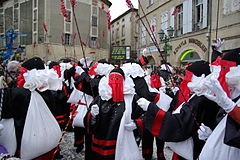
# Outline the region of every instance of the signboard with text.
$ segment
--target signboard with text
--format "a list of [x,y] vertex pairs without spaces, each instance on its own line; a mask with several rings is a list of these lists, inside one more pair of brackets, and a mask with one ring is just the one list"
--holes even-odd
[[130,57],[131,47],[129,46],[113,46],[111,52],[110,58],[113,60],[123,60],[130,59]]

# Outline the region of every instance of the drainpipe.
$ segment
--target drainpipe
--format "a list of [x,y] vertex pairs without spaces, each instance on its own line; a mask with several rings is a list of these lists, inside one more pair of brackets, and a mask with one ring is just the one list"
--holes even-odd
[[211,44],[212,38],[211,32],[212,34],[212,0],[207,1],[209,2],[208,5],[208,14],[209,12],[208,26],[209,30],[208,31],[208,38],[207,36],[208,40],[208,57],[207,61],[210,62],[211,60],[211,56],[210,58],[211,54],[210,52],[211,48]]

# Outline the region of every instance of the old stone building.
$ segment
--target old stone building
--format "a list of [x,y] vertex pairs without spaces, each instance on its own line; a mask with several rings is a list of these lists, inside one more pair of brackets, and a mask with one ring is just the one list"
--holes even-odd
[[[160,46],[162,52],[165,44],[163,41],[161,41],[158,33],[165,33],[165,40],[170,40],[166,43],[171,47],[167,47],[167,54],[163,53],[164,57],[167,57],[167,61],[174,65],[178,65],[199,60],[210,60],[211,56],[211,42],[217,38],[221,38],[225,40],[225,43],[222,48],[224,52],[240,47],[240,0],[160,0],[146,0],[144,1],[140,1],[142,6],[145,13],[139,8],[139,13],[145,24],[147,24],[144,16],[146,15],[152,29],[154,28],[154,34]],[[139,22],[140,35],[139,36],[139,54],[142,54],[143,49],[147,48],[147,55],[156,65],[160,65],[161,58],[150,38],[144,26]],[[173,37],[168,36],[167,31],[173,29]]]
[[[61,12],[59,0],[0,0],[0,34],[4,34],[5,30],[13,29],[17,32],[23,34],[27,34],[27,37],[18,37],[15,41],[15,47],[21,45],[25,47],[26,57],[39,56],[46,60],[58,60],[65,57],[73,57],[77,56],[77,60],[82,57],[82,53],[72,10],[71,5],[69,0],[64,0],[67,12],[67,18],[64,18]],[[109,54],[110,42],[109,31],[107,27],[107,18],[106,13],[111,5],[111,3],[107,0],[77,0],[76,2],[75,9],[76,17],[82,40],[81,43],[86,44],[84,48],[87,57],[91,57],[95,60],[102,58],[108,58]],[[44,29],[43,25],[46,25],[47,33]],[[1,48],[4,40],[1,40],[0,46]]]
[[129,46],[131,49],[130,55],[127,57],[135,58],[137,57],[138,39],[138,35],[139,35],[137,26],[138,28],[136,13],[138,10],[133,8],[128,10],[116,18],[111,22],[111,45],[114,46]]

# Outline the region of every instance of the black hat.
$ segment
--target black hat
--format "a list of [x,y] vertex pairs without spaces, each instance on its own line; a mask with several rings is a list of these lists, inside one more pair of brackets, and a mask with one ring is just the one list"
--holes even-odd
[[54,66],[59,65],[59,63],[54,61],[52,61],[51,63],[50,61],[49,68],[50,69],[54,67]]
[[240,48],[236,49],[235,49],[231,51],[224,55],[222,59],[224,60],[236,62],[236,65],[240,65]]
[[124,62],[127,63],[137,63],[138,65],[138,62],[134,59],[128,59]]
[[26,68],[27,70],[38,69],[45,69],[44,63],[41,58],[37,57],[33,57],[35,58],[32,58],[26,61],[22,64],[22,67]]
[[105,59],[102,59],[98,60],[98,63],[102,63],[102,64],[106,63],[109,64]]
[[113,69],[110,73],[110,74],[114,72],[117,73],[121,74],[125,79],[125,76],[123,70],[120,68],[117,68]]
[[199,61],[192,63],[193,64],[189,66],[185,69],[191,72],[196,76],[199,77],[203,74],[205,74],[205,76],[209,75],[211,73],[210,69],[209,62],[205,61],[201,60],[203,61]]
[[143,56],[140,56],[139,60],[139,64],[142,66],[144,66],[148,64],[149,62],[147,58],[148,57],[146,57],[142,55]]

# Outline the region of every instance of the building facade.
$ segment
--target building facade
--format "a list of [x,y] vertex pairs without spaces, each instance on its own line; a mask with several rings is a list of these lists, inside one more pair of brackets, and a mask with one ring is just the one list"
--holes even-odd
[[114,19],[111,23],[111,46],[130,46],[131,48],[130,56],[131,58],[135,58],[137,57],[138,39],[138,35],[139,35],[138,31],[138,27],[136,14],[138,10],[133,8],[126,11],[126,12]]
[[[108,58],[110,45],[110,34],[108,29],[106,12],[108,11],[112,3],[107,0],[76,0],[75,10],[76,18],[80,32],[81,38],[81,42],[80,42],[70,1],[68,0],[64,0],[67,14],[67,18],[64,18],[61,12],[60,4],[60,0],[2,0],[0,3],[0,34],[4,34],[6,30],[12,29],[21,34],[27,34],[27,37],[18,37],[15,41],[15,47],[19,45],[25,46],[26,53],[26,57],[39,56],[46,60],[58,60],[65,57],[77,57],[77,59],[81,58],[83,55],[80,45],[80,43],[84,44],[84,49],[87,57],[91,57],[95,60],[102,58]],[[4,44],[2,40],[1,45]]]
[[[240,40],[240,0],[160,0],[144,0],[138,5],[143,7],[143,11],[139,9],[140,16],[146,25],[147,21],[144,17],[146,14],[150,27],[154,34],[162,51],[165,45],[159,38],[158,32],[162,29],[167,36],[167,31],[171,26],[174,30],[174,33],[167,43],[170,47],[168,47],[167,52],[162,52],[163,57],[167,57],[167,61],[173,65],[179,65],[200,60],[204,60],[211,61],[211,48],[212,40],[219,38],[224,39],[225,43],[222,48],[224,52],[237,48],[239,48]],[[138,52],[142,54],[143,49],[147,48],[147,55],[156,65],[160,65],[162,59],[146,30],[142,23],[139,23],[140,36],[139,37],[139,48]]]

